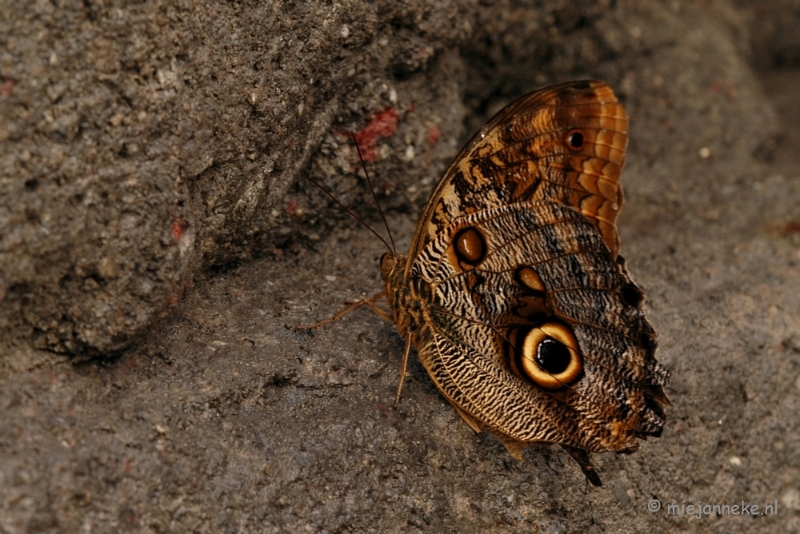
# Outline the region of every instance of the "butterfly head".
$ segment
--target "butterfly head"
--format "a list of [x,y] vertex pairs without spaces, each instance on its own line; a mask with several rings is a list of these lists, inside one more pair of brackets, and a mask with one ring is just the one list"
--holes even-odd
[[404,277],[407,260],[405,256],[397,254],[389,250],[381,256],[380,265],[381,278],[391,292],[391,287],[399,287],[402,283]]
[[394,320],[401,336],[405,338],[407,333],[411,333],[415,340],[418,334],[419,326],[423,323],[421,302],[418,297],[414,295],[405,281],[405,271],[407,264],[407,257],[390,252],[385,253],[381,258],[381,275],[386,287],[386,293],[388,302],[393,311]]

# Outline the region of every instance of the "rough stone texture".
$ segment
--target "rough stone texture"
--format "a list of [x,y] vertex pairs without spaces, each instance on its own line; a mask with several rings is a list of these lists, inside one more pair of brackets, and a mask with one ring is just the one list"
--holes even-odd
[[800,19],[800,0],[772,0],[768,2],[753,2],[746,0],[735,0],[741,14],[746,20],[746,26],[749,30],[751,45],[750,51],[753,58],[753,64],[759,71],[764,71],[774,68],[800,68],[800,34],[797,30]]
[[[436,3],[354,2],[345,5],[263,4],[232,6],[185,3],[37,3],[2,21],[0,161],[0,332],[8,351],[22,343],[61,353],[101,355],[122,348],[179,301],[198,273],[257,256],[306,232],[313,237],[333,225],[293,216],[318,212],[307,199],[286,197],[312,153],[335,194],[364,205],[363,187],[341,176],[355,168],[344,131],[363,129],[388,110],[400,121],[389,141],[381,146],[376,174],[393,177],[383,189],[416,187],[420,195],[390,198],[387,208],[417,206],[462,137],[466,109],[484,110],[467,123],[469,129],[520,92],[561,79],[596,76],[617,86],[644,124],[674,114],[674,108],[650,106],[655,101],[686,106],[680,124],[707,136],[694,141],[711,147],[741,145],[742,158],[770,143],[772,122],[761,98],[752,98],[753,84],[736,51],[742,18],[727,6],[678,9],[656,3],[576,8],[569,2],[487,4],[456,0]],[[641,134],[637,140],[663,160],[663,147]],[[727,102],[697,96],[711,85]],[[670,148],[681,154],[687,145],[679,142]],[[750,112],[767,118],[751,122]]]
[[0,25],[2,86],[0,176],[0,331],[6,345],[23,338],[38,348],[67,353],[106,352],[120,348],[178,301],[197,271],[249,256],[253,250],[285,241],[300,224],[281,224],[288,216],[282,206],[287,189],[337,119],[364,120],[369,113],[392,106],[400,92],[405,103],[420,100],[418,114],[439,107],[448,138],[461,131],[463,112],[458,89],[460,60],[446,52],[467,38],[475,18],[468,2],[437,3],[435,10],[420,4],[357,2],[330,5],[255,2],[251,5],[156,2],[76,2],[37,2],[23,10],[7,5]]
[[[754,7],[674,2],[597,3],[576,14],[567,3],[383,4],[174,6],[39,3],[0,20],[0,136],[0,265],[2,356],[0,363],[0,532],[800,532],[800,210],[798,73],[782,72],[756,79],[746,61],[761,34]],[[589,487],[572,461],[557,448],[533,447],[518,464],[491,434],[474,435],[440,396],[415,361],[400,405],[392,404],[403,347],[393,328],[365,310],[308,334],[290,328],[329,315],[344,301],[380,291],[377,261],[384,247],[296,174],[304,167],[377,228],[381,228],[344,130],[378,137],[369,166],[400,248],[407,248],[422,202],[469,131],[519,93],[547,83],[582,77],[603,78],[616,88],[633,118],[629,159],[623,178],[627,201],[620,223],[622,251],[636,280],[647,290],[651,320],[661,336],[659,359],[673,371],[667,429],[632,456],[595,455],[604,488]],[[773,504],[778,514],[692,516],[667,513],[667,504]],[[128,351],[80,363],[31,348],[24,338],[50,350],[85,353],[121,346],[167,310],[167,314]],[[778,117],[784,125],[782,141],[775,145]],[[653,498],[663,503],[659,512],[647,511]]]

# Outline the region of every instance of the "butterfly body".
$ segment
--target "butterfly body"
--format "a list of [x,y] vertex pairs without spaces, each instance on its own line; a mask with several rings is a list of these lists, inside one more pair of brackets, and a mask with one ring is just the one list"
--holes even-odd
[[417,349],[418,357],[439,390],[474,430],[487,429],[497,434],[515,458],[529,443],[560,443],[577,459],[589,479],[599,485],[587,452],[629,452],[638,448],[638,439],[661,434],[667,400],[662,390],[669,373],[655,361],[656,335],[642,312],[643,293],[631,279],[621,258],[615,222],[623,202],[619,181],[627,140],[627,115],[607,85],[592,81],[566,84],[534,92],[509,105],[476,134],[449,167],[424,209],[407,258],[390,252],[382,258],[381,271],[394,320],[401,336]]

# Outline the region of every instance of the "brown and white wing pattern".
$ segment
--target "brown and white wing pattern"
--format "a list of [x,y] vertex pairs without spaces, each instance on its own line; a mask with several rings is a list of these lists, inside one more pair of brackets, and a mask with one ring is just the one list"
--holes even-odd
[[[555,442],[593,452],[635,450],[638,438],[660,434],[664,421],[660,391],[667,374],[655,360],[655,335],[641,309],[642,295],[619,262],[611,260],[598,230],[578,211],[556,204],[529,202],[479,211],[459,219],[428,244],[412,265],[413,294],[426,295],[418,349],[419,357],[443,395],[485,427],[517,442]],[[466,263],[458,242],[467,233],[481,236],[480,254]],[[552,345],[548,353],[541,350],[547,339]]]
[[575,207],[597,226],[613,255],[617,254],[619,246],[615,223],[623,202],[619,181],[627,144],[628,116],[608,85],[598,81],[581,81],[547,88],[522,97],[505,108],[480,130],[453,161],[426,205],[411,248],[410,257],[414,258],[424,246],[457,217],[485,209],[503,206],[526,200],[541,200]]
[[585,452],[635,451],[639,438],[660,434],[665,422],[663,407],[668,402],[662,390],[670,374],[655,361],[656,337],[642,310],[643,293],[631,279],[620,255],[616,221],[624,199],[619,183],[627,141],[627,115],[607,84],[590,80],[552,87],[526,95],[499,112],[468,144],[451,165],[427,203],[407,259],[387,253],[381,268],[399,332],[417,347],[419,358],[438,388],[474,429],[486,428],[496,433],[516,457],[521,447],[534,442],[561,443],[578,461],[591,481],[600,484]]

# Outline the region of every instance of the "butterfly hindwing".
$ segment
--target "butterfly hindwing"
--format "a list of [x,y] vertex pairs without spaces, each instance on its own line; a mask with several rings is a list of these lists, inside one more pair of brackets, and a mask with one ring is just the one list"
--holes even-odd
[[[645,363],[652,358],[651,330],[640,308],[625,301],[621,290],[632,282],[607,255],[605,245],[596,228],[575,210],[556,204],[530,202],[475,212],[442,231],[421,253],[409,271],[421,293],[431,295],[426,306],[430,320],[421,325],[419,357],[445,397],[492,430],[520,442],[552,441],[595,451],[633,449],[644,421],[664,424],[658,413],[647,406],[639,382],[648,383]],[[525,354],[525,335],[547,324],[571,330],[582,369],[574,378],[543,389],[525,373],[519,361]],[[457,237],[467,230],[481,235],[484,250],[480,260],[471,264],[459,260]],[[537,277],[534,283],[524,281],[525,272]]]

